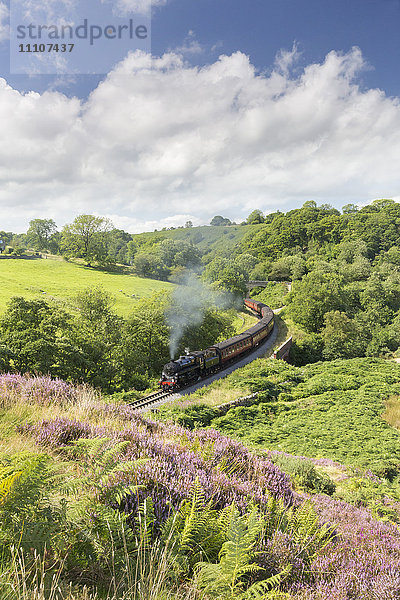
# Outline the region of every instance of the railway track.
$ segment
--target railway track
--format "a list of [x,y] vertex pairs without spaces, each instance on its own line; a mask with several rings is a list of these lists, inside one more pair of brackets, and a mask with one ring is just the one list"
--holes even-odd
[[[129,403],[128,404],[137,410],[141,410],[150,407],[154,404],[173,395],[178,394],[186,389],[190,388],[198,382],[191,382],[177,390],[169,391],[159,390]],[[246,356],[242,355],[231,360],[224,368],[219,368],[217,372],[222,374],[231,372],[232,366],[234,369],[236,363],[240,364]],[[215,377],[215,373],[200,379],[203,385],[207,385],[207,381],[212,382]],[[256,353],[257,348],[253,347],[249,354],[251,355]],[[259,316],[257,312],[255,312],[256,316]],[[274,327],[273,331],[275,331]]]
[[167,392],[160,390],[149,395],[129,403],[129,405],[136,409],[141,409],[151,405],[171,395],[171,392]]
[[194,384],[201,382],[206,385],[208,381],[213,381],[213,377],[217,374],[223,374],[225,370],[225,372],[229,372],[229,369],[235,366],[236,363],[240,363],[243,357],[239,357],[238,359],[234,360],[228,365],[223,369],[218,370],[217,372],[210,375],[195,382],[192,382],[187,385],[180,388],[171,392],[166,392],[162,390],[156,391],[149,395],[128,403],[132,407],[137,410],[140,410],[149,407],[154,404],[165,398],[176,395],[190,387]]

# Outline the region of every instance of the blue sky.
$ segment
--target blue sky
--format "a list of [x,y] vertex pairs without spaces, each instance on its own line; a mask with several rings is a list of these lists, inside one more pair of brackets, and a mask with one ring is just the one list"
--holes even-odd
[[168,48],[180,46],[188,30],[193,30],[198,40],[209,50],[216,44],[217,49],[202,58],[214,59],[222,52],[228,54],[239,50],[249,55],[253,64],[260,70],[270,69],[277,51],[282,48],[290,49],[295,41],[302,53],[301,65],[323,60],[326,54],[332,50],[347,52],[354,46],[359,46],[366,60],[371,66],[371,71],[363,75],[363,81],[366,86],[383,88],[389,95],[400,95],[400,0],[251,0],[244,2],[233,0],[174,0],[166,9],[157,11],[153,23],[153,52],[158,55]]
[[[261,71],[270,70],[279,49],[291,49],[294,43],[298,46],[301,56],[298,67],[314,62],[321,62],[331,49],[346,53],[354,46],[358,46],[370,68],[360,76],[360,84],[366,87],[378,87],[390,96],[400,96],[400,0],[249,0],[245,2],[238,0],[170,0],[166,5],[154,8],[152,12],[152,53],[158,56],[167,51],[183,47],[193,36],[202,49],[201,53],[187,53],[185,58],[193,64],[203,64],[216,60],[220,54],[231,54],[238,50],[248,55],[255,67]],[[97,86],[102,77],[85,75],[63,81],[54,76],[27,77],[10,75],[8,40],[0,45],[0,74],[14,87],[22,91],[34,90],[42,92],[50,86],[69,94],[83,98]],[[120,49],[120,60],[124,57],[126,47]]]
[[[349,202],[365,204],[380,196],[400,199],[400,107],[400,0],[175,0],[155,0],[152,10],[151,60],[148,47],[142,55],[133,52],[137,46],[98,44],[98,57],[107,72],[101,75],[11,75],[5,4],[0,0],[0,76],[5,80],[0,88],[0,114],[3,142],[0,152],[0,205],[2,209],[2,228],[23,231],[33,217],[53,217],[60,227],[82,211],[109,216],[117,226],[133,231],[183,224],[189,218],[196,224],[207,223],[216,212],[240,220],[254,208],[268,211],[295,207],[310,199],[340,207]],[[90,0],[90,12],[81,7],[81,15],[103,22],[117,8],[118,18],[128,18],[140,2],[142,9],[149,0]],[[61,0],[46,0],[42,5],[54,11]]]

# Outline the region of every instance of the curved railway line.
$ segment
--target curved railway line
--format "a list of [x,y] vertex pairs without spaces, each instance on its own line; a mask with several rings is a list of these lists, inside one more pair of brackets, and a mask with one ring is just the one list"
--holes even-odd
[[[192,393],[196,388],[207,385],[215,380],[225,376],[234,370],[241,367],[265,353],[266,349],[264,349],[266,342],[270,337],[268,346],[272,345],[276,336],[276,328],[274,325],[265,337],[256,344],[249,350],[234,357],[227,363],[223,364],[217,372],[204,377],[199,377],[198,381],[192,381],[182,386],[179,390],[173,389],[161,389],[150,394],[144,397],[129,403],[133,408],[140,411],[158,406],[166,401],[170,397],[178,397],[182,394]],[[266,305],[251,307],[246,303],[248,308],[252,309],[254,313],[261,317],[260,324],[264,320],[262,312],[260,316],[260,308],[268,309],[271,314],[268,321],[273,323],[273,311]],[[254,326],[244,333],[252,331]],[[230,340],[226,340],[222,345],[230,342]],[[231,338],[232,341],[237,338]]]

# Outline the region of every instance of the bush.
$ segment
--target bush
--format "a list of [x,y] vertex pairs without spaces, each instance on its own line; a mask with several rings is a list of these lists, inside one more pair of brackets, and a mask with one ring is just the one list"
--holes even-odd
[[282,453],[271,453],[270,457],[273,463],[277,465],[280,469],[290,475],[297,486],[306,491],[314,493],[322,493],[331,495],[335,492],[336,486],[334,482],[325,474],[318,471],[310,460]]
[[172,419],[180,425],[189,429],[192,430],[198,427],[205,427],[209,426],[214,418],[219,415],[217,409],[202,403],[197,403],[182,409],[178,408],[171,409],[163,412],[163,416],[165,416]]
[[300,340],[294,340],[289,355],[289,360],[297,366],[305,365],[310,363],[314,363],[322,360],[323,344],[322,337],[318,334],[312,334],[314,335],[309,335]]

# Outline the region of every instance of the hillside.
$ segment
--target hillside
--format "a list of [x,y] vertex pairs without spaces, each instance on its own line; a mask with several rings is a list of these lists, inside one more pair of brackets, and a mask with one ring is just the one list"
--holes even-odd
[[0,260],[0,310],[2,314],[0,320],[0,371],[5,372],[38,373],[48,374],[71,381],[85,382],[109,392],[126,392],[135,394],[157,384],[162,367],[170,359],[173,339],[174,353],[183,352],[186,347],[193,349],[207,348],[216,341],[226,338],[251,326],[257,319],[244,311],[238,312],[233,309],[222,310],[212,304],[212,295],[198,282],[195,295],[192,289],[150,279],[144,279],[128,274],[86,267],[75,263],[60,260],[11,258]]
[[400,515],[393,488],[371,476],[354,475],[339,464],[329,463],[340,474],[342,491],[356,486],[370,496],[359,496],[358,507],[340,498],[331,479],[322,472],[328,461],[317,467],[300,457],[252,454],[246,447],[212,429],[192,431],[176,425],[143,418],[126,405],[109,404],[89,387],[75,387],[56,379],[0,375],[0,538],[4,545],[0,586],[7,591],[6,600],[53,597],[59,600],[167,600],[194,599],[247,600],[260,597],[283,600],[325,600],[355,598],[396,600],[400,588],[393,577],[400,567],[400,533],[395,525]]
[[183,241],[194,245],[199,248],[203,255],[214,254],[221,256],[230,256],[233,250],[238,248],[241,242],[245,237],[254,235],[264,227],[259,224],[255,225],[241,225],[219,226],[204,226],[189,228],[182,228],[170,230],[166,230],[137,234],[132,236],[133,241],[140,245],[152,245],[167,239],[175,241]]
[[[400,430],[400,365],[381,357],[393,356],[400,344],[400,249],[386,222],[400,210],[389,201],[345,214],[310,203],[285,215],[278,213],[261,225],[188,228],[136,235],[129,248],[136,272],[180,282],[190,281],[189,272],[204,267],[203,278],[215,290],[229,290],[243,297],[247,278],[274,280],[263,290],[253,290],[255,297],[283,311],[277,317],[280,341],[295,333],[291,359],[298,366],[262,358],[185,398],[166,404],[147,418],[121,402],[136,398],[155,383],[171,351],[171,333],[177,327],[166,309],[172,284],[51,260],[0,260],[2,295],[24,295],[43,302],[14,301],[1,321],[0,430],[0,541],[6,549],[0,572],[0,599],[2,581],[13,591],[6,600],[21,598],[19,582],[58,581],[60,600],[291,600],[398,599],[400,594]],[[203,348],[249,326],[255,317],[207,305],[205,313],[196,301],[209,292],[197,279],[183,301],[181,285],[175,286],[173,316],[178,315],[181,348]],[[73,311],[66,304],[78,291],[99,286],[115,296],[117,315],[105,294],[97,290],[82,294]],[[24,551],[29,572],[24,572],[18,559]],[[376,236],[371,240],[366,233],[374,222]],[[42,301],[55,297],[67,306]],[[52,376],[31,377],[29,373],[47,373]],[[192,318],[200,310],[202,322]]]
[[[184,399],[162,407],[161,415],[174,417],[180,423],[190,427],[209,425],[254,447],[287,452],[312,458],[327,459],[369,470],[380,476],[391,478],[400,476],[400,432],[389,423],[395,423],[400,409],[400,365],[390,361],[373,358],[356,359],[321,362],[298,368],[281,361],[260,359]],[[233,408],[222,415],[216,405],[249,395],[256,394],[250,406],[241,406]]]
[[127,316],[131,311],[137,300],[148,296],[155,292],[171,289],[175,286],[169,283],[137,277],[133,275],[99,270],[74,263],[61,260],[43,259],[0,259],[0,313],[3,313],[9,300],[12,296],[22,296],[28,299],[56,299],[62,302],[67,302],[78,293],[88,288],[101,287],[115,298],[115,309],[121,316]]

